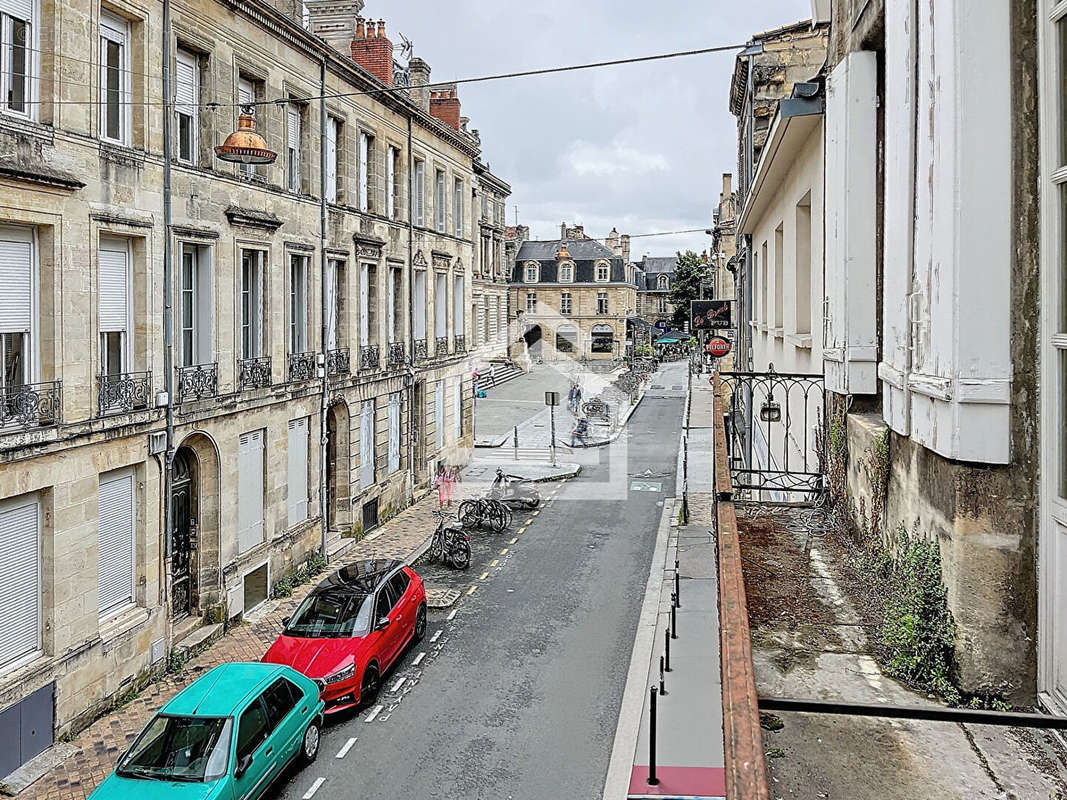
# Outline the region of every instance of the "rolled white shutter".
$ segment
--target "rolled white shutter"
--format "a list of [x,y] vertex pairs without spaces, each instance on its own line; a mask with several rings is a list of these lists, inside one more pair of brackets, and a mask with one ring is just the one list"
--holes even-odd
[[454,386],[453,410],[454,436],[457,441],[461,438],[462,432],[462,378],[456,378]]
[[365,488],[373,485],[375,479],[374,470],[374,401],[365,401],[361,408],[360,431],[360,475],[361,487]]
[[426,333],[426,276],[424,271],[416,271],[414,275],[414,303],[415,307],[414,328],[414,338],[418,340],[425,339]]
[[336,202],[337,198],[337,156],[336,152],[338,125],[337,120],[329,117],[327,128],[327,162],[326,191],[327,201]]
[[132,472],[126,471],[119,474],[101,478],[98,496],[98,610],[102,616],[109,611],[132,603],[134,586],[134,477]]
[[369,139],[368,135],[364,133],[360,133],[359,140],[359,206],[360,210],[365,211],[369,209]]
[[126,242],[122,240],[101,240],[99,252],[99,331],[127,331],[128,321],[129,275],[129,256]]
[[443,274],[437,274],[435,280],[435,337],[442,338],[447,336],[447,276]]
[[0,227],[0,333],[25,332],[31,330],[32,318],[33,270],[33,253],[32,232],[27,229]]
[[435,442],[437,450],[441,450],[444,446],[445,418],[445,404],[444,381],[438,381],[435,388]]
[[289,421],[288,430],[288,524],[290,528],[308,517],[308,454],[309,432],[308,417]]
[[338,321],[337,317],[338,261],[330,260],[327,275],[327,348],[332,350],[337,348],[337,333]]
[[239,448],[238,509],[239,548],[242,553],[263,541],[263,430],[241,434]]
[[388,218],[392,219],[396,217],[395,196],[395,167],[396,149],[391,147],[387,150],[386,173],[386,194],[387,214]]
[[197,71],[196,57],[187,51],[177,50],[175,77],[175,103],[177,111],[189,115],[194,115],[195,111],[196,97]]
[[37,498],[33,498],[1,506],[0,515],[0,618],[4,621],[0,627],[0,667],[40,649],[40,577],[39,506]]
[[454,335],[463,336],[465,332],[464,278],[464,276],[458,274],[454,279],[453,301],[454,321]]
[[33,9],[34,5],[33,0],[0,0],[0,13],[8,14],[20,20],[28,22],[33,20]]
[[416,217],[415,224],[419,226],[425,226],[425,168],[423,162],[417,162],[415,168],[415,203]]
[[392,394],[389,399],[388,413],[389,435],[388,467],[390,473],[396,472],[400,465],[400,401],[399,394]]
[[360,273],[360,342],[361,346],[365,347],[369,345],[369,269],[366,265],[362,265]]

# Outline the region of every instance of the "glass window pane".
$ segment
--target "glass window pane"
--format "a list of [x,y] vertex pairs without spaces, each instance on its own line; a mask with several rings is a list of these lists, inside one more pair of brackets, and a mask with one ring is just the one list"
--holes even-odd
[[177,114],[178,126],[179,159],[185,161],[192,161],[193,156],[192,151],[192,121],[190,116],[185,114]]
[[3,386],[10,387],[25,385],[26,380],[24,354],[25,346],[25,335],[21,333],[8,333],[0,335],[0,348],[2,348],[3,362]]
[[117,43],[107,40],[106,45],[106,133],[107,137],[116,140],[121,138],[120,110],[122,75],[121,77],[122,47]]
[[11,39],[9,81],[7,103],[11,111],[26,112],[27,86],[27,80],[29,57],[28,53],[30,26],[22,20],[11,19]]

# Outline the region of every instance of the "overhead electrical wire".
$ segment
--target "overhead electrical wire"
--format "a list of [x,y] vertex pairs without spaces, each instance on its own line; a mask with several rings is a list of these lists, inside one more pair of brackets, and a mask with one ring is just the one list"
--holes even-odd
[[[295,100],[302,102],[407,93],[411,89],[433,89],[450,88],[454,86],[595,69],[739,50],[748,45],[744,43],[716,46],[712,47],[572,65],[517,71],[443,81],[412,87],[384,87],[367,90],[326,94],[294,98],[288,96],[270,99],[255,100],[249,103],[206,101],[184,104],[183,107],[202,107],[211,110],[252,106],[266,106],[289,103]],[[105,105],[109,100],[34,100],[26,99],[24,104],[75,105]],[[124,97],[121,104],[154,107],[174,106],[178,104],[154,100],[134,101]],[[57,56],[99,67],[99,63],[54,52]],[[133,75],[155,79],[156,76],[118,68]],[[38,75],[25,77],[40,79]]]

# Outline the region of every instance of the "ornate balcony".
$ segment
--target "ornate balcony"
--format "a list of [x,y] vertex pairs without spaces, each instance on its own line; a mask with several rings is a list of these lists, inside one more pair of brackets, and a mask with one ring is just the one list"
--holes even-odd
[[152,390],[151,371],[111,375],[102,375],[98,377],[98,411],[99,415],[127,412],[148,407]]
[[380,359],[379,348],[377,345],[361,346],[360,357],[360,368],[363,370],[377,369],[380,364]]
[[427,342],[425,338],[414,340],[414,360],[417,362],[425,361],[427,358]]
[[326,359],[327,373],[328,377],[338,377],[350,374],[350,354],[348,348],[339,348],[328,351]]
[[176,400],[180,403],[191,400],[197,400],[209,397],[214,397],[217,393],[218,367],[217,363],[206,364],[178,367],[177,396]]
[[291,383],[300,383],[309,381],[316,377],[316,353],[305,352],[307,353],[292,353],[288,354],[288,381]]
[[269,387],[272,383],[271,356],[255,358],[240,359],[238,363],[238,385],[240,389],[248,389]]
[[456,353],[462,353],[466,352],[465,340],[465,336],[461,335],[454,336],[454,347]]
[[0,427],[19,427],[24,428],[45,427],[57,424],[61,421],[61,381],[7,386],[0,386]]
[[446,356],[448,353],[448,336],[444,337],[437,337],[435,343],[435,356],[439,358]]
[[388,365],[392,367],[403,365],[405,358],[405,344],[402,342],[394,342],[389,344],[388,357]]

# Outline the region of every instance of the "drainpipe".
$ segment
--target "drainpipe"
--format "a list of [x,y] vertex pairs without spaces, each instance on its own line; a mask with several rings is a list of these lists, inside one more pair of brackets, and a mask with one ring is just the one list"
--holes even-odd
[[322,372],[320,402],[320,492],[321,532],[320,553],[323,559],[328,559],[329,501],[327,463],[328,366],[328,329],[329,301],[328,288],[329,265],[327,251],[328,220],[327,215],[327,115],[325,102],[326,86],[326,61],[324,57],[320,64],[320,263],[321,270],[320,287],[321,302],[320,343],[321,368]]
[[406,379],[408,384],[409,411],[408,418],[408,483],[407,502],[409,506],[413,501],[415,484],[414,458],[415,452],[414,436],[415,426],[415,371],[414,330],[415,308],[414,288],[413,243],[414,234],[413,221],[413,189],[414,161],[412,147],[412,117],[410,112],[407,116],[407,147],[409,167],[408,176],[409,181],[408,192],[408,255],[407,261],[409,306],[409,356]]
[[172,277],[172,215],[171,192],[172,120],[170,58],[171,25],[169,0],[163,0],[162,23],[163,46],[162,51],[163,133],[163,201],[164,229],[163,260],[163,331],[164,351],[163,358],[164,388],[167,398],[165,411],[166,425],[166,443],[163,464],[163,516],[164,522],[163,541],[164,563],[163,598],[165,618],[165,656],[169,655],[173,642],[173,623],[171,587],[173,512],[171,493],[174,452],[173,341]]

